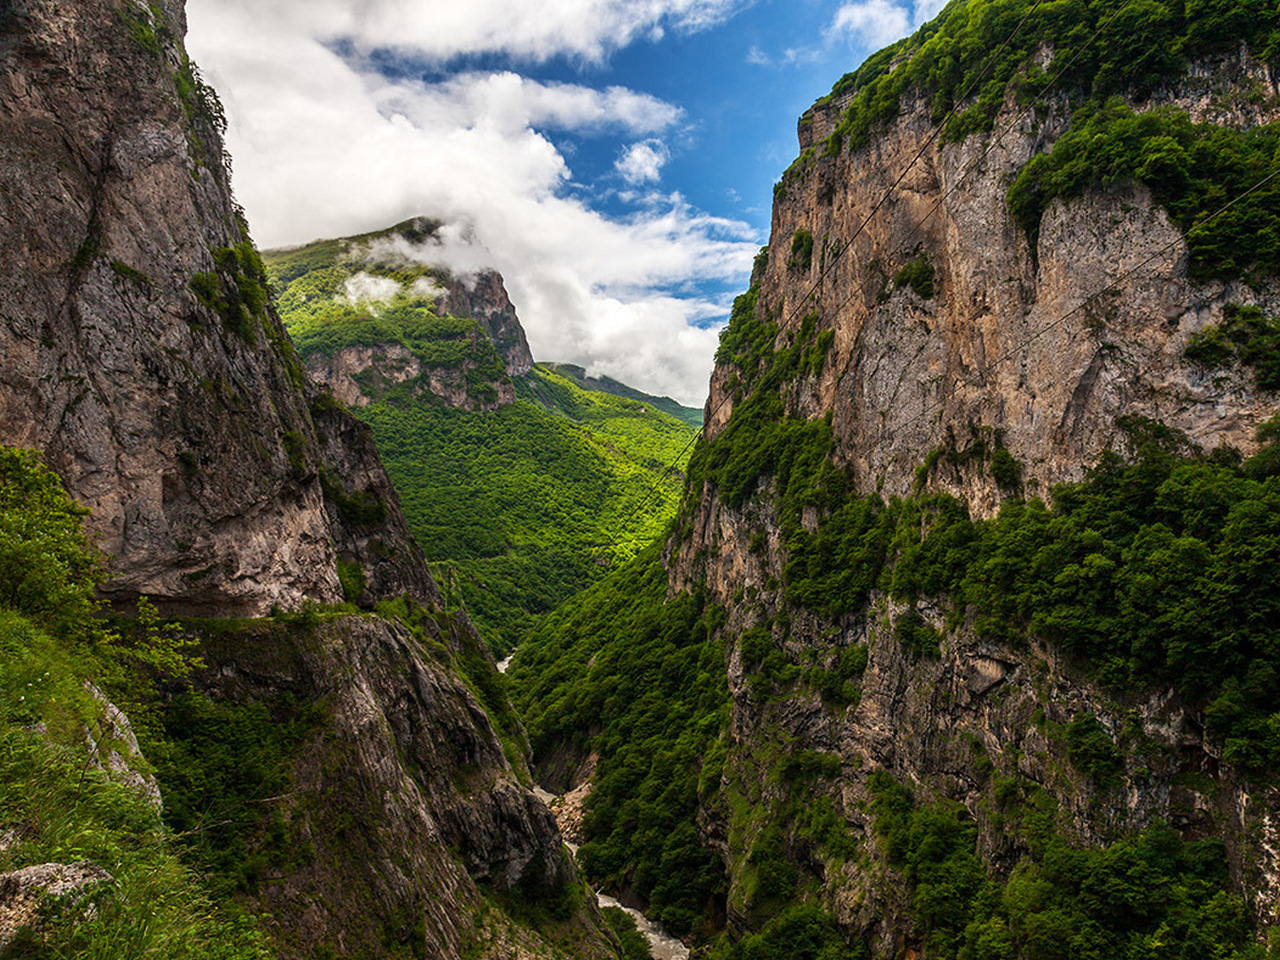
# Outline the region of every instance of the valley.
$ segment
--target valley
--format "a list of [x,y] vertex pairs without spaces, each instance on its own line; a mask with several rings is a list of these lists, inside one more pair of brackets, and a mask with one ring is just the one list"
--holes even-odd
[[503,276],[450,253],[453,225],[423,215],[377,231],[259,253],[231,192],[223,107],[186,53],[184,0],[24,0],[0,8],[0,249],[12,277],[0,292],[0,948],[3,957],[450,960],[1271,960],[1280,955],[1280,296],[1279,13],[1272,2],[957,0],[840,79],[797,122],[797,158],[774,188],[771,234],[721,333],[703,412],[567,363],[538,362]]
[[[518,318],[496,273],[458,279],[445,267],[416,262],[432,256],[429,225],[415,220],[376,234],[265,254],[268,275],[279,292],[282,316],[310,373],[372,428],[375,441],[399,494],[407,522],[444,590],[447,606],[466,608],[500,658],[511,651],[541,617],[663,532],[676,506],[700,413],[611,381],[592,381],[578,368],[532,362]],[[346,291],[386,283],[383,299],[352,299]],[[424,278],[436,285],[424,294]]]

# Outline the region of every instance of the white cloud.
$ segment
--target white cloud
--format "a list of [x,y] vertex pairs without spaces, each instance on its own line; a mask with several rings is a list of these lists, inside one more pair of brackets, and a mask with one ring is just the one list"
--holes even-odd
[[344,298],[353,305],[365,302],[387,302],[394,298],[401,290],[401,284],[396,280],[386,277],[375,276],[361,271],[347,279],[344,285]]
[[446,292],[442,287],[429,277],[422,277],[415,281],[410,288],[413,295],[426,300],[434,300]]
[[908,33],[911,23],[911,15],[907,9],[888,0],[860,0],[860,2],[848,3],[840,7],[827,31],[828,39],[843,39],[861,46],[879,48],[900,38]]
[[190,5],[200,19],[210,10],[251,20],[262,34],[305,33],[325,41],[350,40],[363,49],[397,48],[442,61],[464,54],[497,53],[540,61],[562,53],[595,61],[637,39],[661,37],[666,29],[688,32],[703,29],[725,20],[750,0],[538,0],[388,0],[204,0]]
[[786,48],[776,57],[771,56],[758,46],[753,45],[749,50],[745,60],[752,65],[769,68],[778,68],[815,63],[823,59],[825,53],[819,46],[792,48]]
[[949,0],[916,0],[914,7],[914,21],[916,25],[920,25],[932,19],[946,6]]
[[670,152],[662,141],[653,139],[632,143],[615,162],[615,168],[629,184],[635,185],[657,182],[661,177],[662,169],[670,159]]
[[825,32],[827,42],[844,41],[858,47],[874,50],[896,41],[935,16],[945,7],[949,0],[916,0],[912,5],[891,0],[859,0],[841,6]]
[[[687,28],[732,4],[691,0],[555,0],[546,6],[493,0],[468,4],[383,0],[314,0],[306,4],[237,0],[189,0],[189,47],[226,104],[237,194],[260,244],[274,246],[367,232],[420,214],[471,227],[472,243],[457,236],[443,246],[461,274],[491,265],[502,271],[537,358],[594,365],[631,384],[696,404],[704,397],[717,335],[688,325],[726,312],[689,292],[694,280],[744,282],[759,240],[745,223],[708,217],[676,196],[644,197],[628,219],[606,218],[569,190],[571,171],[564,155],[541,131],[554,128],[634,140],[677,131],[683,115],[678,107],[633,90],[537,83],[510,72],[461,74],[437,84],[389,79],[339,55],[324,38],[352,28],[351,9],[367,10],[366,39],[377,37],[381,15],[394,8],[406,17],[398,38],[430,47],[463,10],[507,11],[518,29],[534,8],[544,20],[563,19],[567,10],[602,9],[614,16],[614,33],[600,32],[594,42],[625,35],[633,18]],[[427,31],[417,8],[438,11],[443,19]],[[532,43],[518,38],[490,45],[504,49]]]

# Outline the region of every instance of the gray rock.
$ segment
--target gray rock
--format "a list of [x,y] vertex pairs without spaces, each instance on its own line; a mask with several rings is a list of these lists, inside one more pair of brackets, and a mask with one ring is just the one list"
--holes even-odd
[[20,931],[38,921],[41,906],[51,901],[75,902],[90,888],[102,883],[112,883],[111,875],[86,860],[70,864],[42,864],[0,874],[0,950],[9,944]]

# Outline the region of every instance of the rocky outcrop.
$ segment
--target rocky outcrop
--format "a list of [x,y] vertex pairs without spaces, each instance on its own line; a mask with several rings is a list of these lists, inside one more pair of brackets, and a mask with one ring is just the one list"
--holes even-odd
[[359,409],[381,399],[390,387],[406,384],[414,399],[439,398],[449,407],[474,411],[492,410],[514,401],[517,396],[511,380],[505,376],[496,381],[485,381],[481,390],[476,391],[467,376],[476,364],[468,359],[454,367],[435,367],[427,365],[408,348],[399,344],[376,344],[346,347],[330,353],[316,352],[307,358],[306,369],[312,380],[329,390],[348,407]]
[[446,308],[452,315],[473,318],[479,323],[502,357],[509,375],[513,377],[523,376],[532,370],[533,360],[525,333],[505,287],[503,278],[498,272],[490,270],[462,280],[452,278],[447,284]]
[[[876,590],[862,614],[828,619],[787,605],[776,587],[787,559],[776,514],[766,496],[734,512],[707,496],[701,503],[703,526],[693,536],[714,546],[692,572],[673,563],[673,577],[689,575],[682,590],[700,586],[731,611],[724,635],[738,638],[751,627],[788,620],[788,629],[770,628],[788,664],[835,670],[845,652],[861,646],[867,655],[855,703],[836,704],[811,688],[780,696],[760,695],[740,646],[731,645],[726,668],[731,704],[729,755],[719,800],[702,813],[703,836],[722,854],[730,877],[729,925],[748,928],[750,851],[756,836],[733,813],[748,795],[762,811],[785,801],[788,784],[776,771],[777,750],[793,755],[809,751],[839,759],[837,771],[809,795],[830,797],[849,835],[864,853],[858,859],[829,858],[813,847],[791,851],[802,869],[821,880],[822,900],[840,923],[891,957],[912,946],[912,905],[900,875],[887,865],[877,837],[871,775],[882,769],[929,801],[940,799],[962,806],[978,828],[980,854],[996,876],[1013,868],[1024,851],[1007,830],[990,790],[997,781],[1034,786],[1057,805],[1056,828],[1075,845],[1104,846],[1154,823],[1167,823],[1189,839],[1215,838],[1225,845],[1233,886],[1253,907],[1260,927],[1275,923],[1270,906],[1280,901],[1280,850],[1274,841],[1280,821],[1280,790],[1253,786],[1222,762],[1222,744],[1206,735],[1203,712],[1188,707],[1171,688],[1135,686],[1128,694],[1105,689],[1051,644],[1010,645],[990,640],[970,623],[950,629],[942,605],[921,603],[919,613],[942,641],[937,657],[912,654],[897,637],[897,625],[907,608]],[[1064,733],[1074,717],[1092,715],[1120,749],[1120,765],[1104,783],[1078,769]]]
[[[422,956],[453,958],[464,956],[500,957],[510,933],[500,912],[481,909],[487,895],[550,899],[567,894],[578,879],[550,812],[516,777],[528,780],[523,754],[505,752],[500,733],[513,745],[523,736],[519,730],[496,731],[483,705],[459,678],[457,657],[475,653],[483,643],[463,622],[423,618],[418,637],[399,624],[348,617],[266,637],[209,638],[201,651],[209,667],[199,681],[216,697],[266,701],[286,693],[299,702],[325,704],[325,724],[295,754],[287,796],[274,798],[297,844],[310,851],[300,864],[273,870],[252,900],[255,911],[271,915],[270,928],[283,957],[310,957],[324,943],[350,955],[384,956],[395,943],[414,943]],[[611,956],[608,941],[588,912],[577,919],[581,958]],[[560,951],[534,937],[525,956],[558,957]]]
[[[822,372],[787,386],[788,410],[809,419],[832,411],[840,464],[852,467],[861,490],[906,493],[925,454],[981,427],[997,428],[1032,490],[1079,477],[1100,452],[1119,443],[1119,418],[1147,417],[1183,431],[1207,450],[1224,444],[1251,452],[1256,426],[1272,414],[1275,398],[1255,390],[1247,373],[1207,372],[1183,357],[1191,335],[1220,320],[1225,303],[1241,300],[1280,310],[1280,291],[1270,281],[1251,289],[1238,281],[1198,283],[1188,276],[1186,239],[1141,184],[1121,182],[1048,207],[1034,251],[1014,218],[1006,195],[1013,177],[1066,130],[1071,112],[1058,100],[1040,115],[1009,97],[995,118],[993,132],[946,144],[933,136],[930,103],[908,90],[899,117],[862,149],[829,155],[824,143],[849,103],[848,96],[819,103],[800,122],[801,159],[786,173],[776,192],[769,257],[760,277],[759,313],[797,332],[804,314],[816,313],[816,329],[834,335]],[[1135,106],[1173,105],[1203,119],[1244,128],[1280,118],[1276,89],[1266,66],[1241,54],[1193,66],[1189,77]],[[711,436],[724,426],[731,412],[735,370],[724,364],[713,375],[708,409]],[[989,480],[970,476],[940,484],[986,514],[999,503],[999,492]],[[894,279],[899,270],[922,256],[934,268],[934,294],[928,298]],[[794,238],[806,232],[813,242],[811,258],[789,256]]]
[[316,456],[320,444],[303,391],[304,374],[263,288],[260,266],[230,192],[221,141],[221,108],[182,50],[185,17],[181,3],[18,1],[3,7],[0,113],[0,250],[10,278],[0,293],[0,443],[39,448],[75,498],[90,507],[89,527],[113,562],[105,595],[122,603],[143,592],[171,611],[254,614],[307,599],[340,600],[334,541]]
[[74,907],[87,891],[103,883],[110,883],[112,879],[107,872],[87,861],[68,864],[40,864],[0,874],[0,949],[5,949],[23,929],[39,926],[41,910],[53,906]]
[[86,729],[89,762],[95,767],[106,772],[111,779],[133,790],[147,802],[158,815],[163,805],[159,785],[154,775],[148,771],[131,723],[126,715],[93,684],[87,682],[84,687],[97,703],[101,711],[92,729]]
[[320,476],[333,541],[339,562],[358,564],[363,590],[359,596],[347,598],[366,605],[404,595],[415,597],[434,606],[440,603],[439,591],[428,570],[421,548],[410,534],[396,493],[378,456],[370,428],[347,413],[324,394],[317,394],[310,406],[320,448]]

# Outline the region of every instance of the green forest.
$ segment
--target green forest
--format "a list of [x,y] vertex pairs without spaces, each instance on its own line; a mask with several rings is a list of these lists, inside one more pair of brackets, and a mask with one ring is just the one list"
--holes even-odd
[[[490,412],[472,413],[429,402],[388,400],[355,411],[372,426],[379,451],[396,486],[411,530],[431,562],[450,603],[464,606],[499,656],[514,648],[539,617],[596,580],[658,535],[676,508],[693,427],[636,400],[587,391],[539,366],[517,384],[519,399]],[[532,397],[554,398],[554,412]]]
[[[395,383],[375,367],[356,378],[371,403],[352,411],[372,426],[378,450],[398,491],[409,527],[427,556],[451,607],[465,609],[500,658],[514,648],[540,618],[658,536],[675,510],[692,439],[701,425],[701,413],[569,365],[541,364],[514,382],[516,401],[490,410],[455,409],[413,382]],[[469,399],[493,403],[498,384],[511,382],[496,350],[473,320],[439,314],[419,283],[446,283],[450,275],[441,269],[368,254],[368,243],[409,228],[402,224],[391,231],[268,253],[264,256],[282,315],[303,359],[356,346],[400,346],[430,368],[464,369]],[[348,282],[363,275],[390,282],[381,301],[349,299]]]
[[[975,522],[958,500],[925,493],[902,500],[852,496],[825,456],[831,441],[826,423],[784,422],[778,440],[756,445],[752,483],[772,474],[779,486],[790,558],[782,588],[790,603],[829,615],[863,612],[875,590],[907,604],[940,600],[956,627],[968,621],[992,640],[1018,648],[1035,638],[1048,641],[1119,698],[1133,690],[1170,684],[1202,711],[1227,760],[1258,783],[1271,783],[1280,760],[1280,719],[1273,696],[1280,659],[1280,525],[1280,426],[1267,426],[1263,452],[1246,461],[1228,451],[1198,452],[1169,430],[1145,423],[1131,424],[1132,460],[1108,454],[1081,483],[1056,487],[1049,502],[1012,495],[995,518]],[[729,695],[721,668],[730,644],[740,647],[754,697],[766,700],[814,691],[828,703],[856,702],[866,649],[857,646],[832,669],[790,660],[784,652],[792,618],[781,616],[735,638],[724,632],[725,611],[689,594],[668,598],[665,572],[654,549],[560,610],[537,630],[512,664],[513,687],[536,752],[565,743],[600,755],[580,860],[596,883],[631,882],[663,922],[680,931],[707,929],[709,905],[729,889],[723,866],[686,826],[698,807],[727,810],[730,831],[757,836],[747,909],[760,920],[760,932],[714,955],[735,959],[774,957],[783,943],[810,943],[788,957],[854,957],[821,910],[785,908],[818,892],[818,878],[796,866],[815,845],[828,863],[860,855],[832,811],[789,797],[771,808],[738,791],[734,749],[724,737]],[[976,826],[963,810],[917,803],[906,789],[877,774],[877,826],[890,863],[901,867],[915,896],[916,921],[930,957],[976,960],[1136,957],[1257,957],[1241,900],[1230,895],[1219,841],[1185,844],[1171,831],[1156,828],[1103,850],[1076,849],[1055,832],[1055,801],[1033,783],[991,779],[986,789],[1023,853],[1011,874],[991,874],[976,855]],[[1071,764],[1106,790],[1124,764],[1126,747],[1083,714],[1062,733]],[[749,759],[783,784],[801,785],[839,773],[839,763],[775,750]],[[935,656],[945,638],[906,614],[893,637],[915,656]],[[784,516],[802,505],[819,507],[824,517],[815,535]],[[722,467],[690,483],[730,480]],[[710,449],[735,442],[727,432]]]

